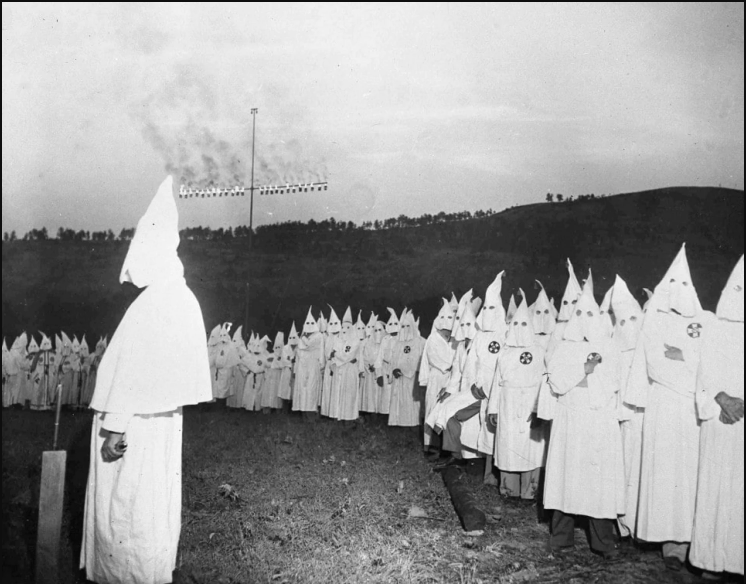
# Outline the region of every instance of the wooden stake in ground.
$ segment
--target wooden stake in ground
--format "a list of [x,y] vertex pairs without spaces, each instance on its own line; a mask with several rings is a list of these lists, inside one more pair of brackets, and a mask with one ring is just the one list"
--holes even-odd
[[61,383],[57,388],[57,397],[53,451],[44,451],[42,457],[42,464],[36,556],[36,584],[56,584],[59,580],[59,551],[64,492],[66,461],[66,451],[57,449],[57,443],[61,404]]

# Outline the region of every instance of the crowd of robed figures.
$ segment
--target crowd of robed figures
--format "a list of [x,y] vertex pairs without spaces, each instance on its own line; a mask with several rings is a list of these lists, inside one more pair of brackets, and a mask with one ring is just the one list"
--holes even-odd
[[[724,571],[743,574],[743,256],[725,285],[715,314],[701,310],[683,248],[642,310],[620,277],[598,306],[590,276],[581,288],[568,262],[569,278],[557,315],[543,291],[529,308],[525,295],[504,314],[501,299],[502,274],[489,286],[482,304],[468,293],[457,302],[445,302],[420,353],[413,352],[413,344],[423,345],[410,312],[385,324],[374,319],[370,338],[345,318],[329,343],[310,313],[292,355],[283,357],[279,345],[273,353],[292,366],[262,370],[285,381],[278,384],[277,399],[289,394],[293,409],[345,419],[366,403],[388,405],[390,417],[400,395],[419,395],[409,391],[417,382],[421,390],[417,416],[425,418],[424,447],[451,452],[461,457],[492,456],[505,494],[530,498],[536,490],[537,469],[545,465],[544,508],[554,510],[549,544],[553,552],[573,545],[574,521],[579,514],[590,518],[591,547],[608,557],[614,555],[615,523],[622,534],[662,544],[665,563],[679,569],[686,559],[709,575]],[[214,346],[208,351],[198,302],[184,280],[178,255],[178,215],[170,176],[163,183],[139,222],[119,278],[144,290],[130,306],[105,351],[102,339],[96,351],[102,353],[90,406],[94,413],[80,566],[92,582],[170,582],[176,565],[181,516],[182,407],[215,399],[223,356]],[[57,350],[53,354],[48,339],[31,352],[22,337],[14,343],[16,359],[59,377]],[[263,382],[233,399],[250,410],[265,403]],[[270,361],[254,334],[246,350],[255,356],[257,372],[248,364],[238,373],[259,374],[257,361]],[[26,375],[24,367],[4,369],[4,391]],[[365,346],[378,347],[375,359],[365,357]],[[329,382],[344,377],[355,381],[349,387]],[[12,363],[3,350],[3,366]],[[349,356],[357,339],[357,356]]]
[[543,474],[543,505],[553,511],[549,547],[554,553],[573,547],[575,516],[588,517],[591,548],[608,558],[617,556],[619,535],[662,544],[663,559],[671,569],[681,569],[686,561],[710,572],[743,572],[743,257],[735,268],[718,304],[717,315],[701,309],[683,246],[643,309],[620,276],[597,304],[591,272],[581,286],[568,260],[568,282],[558,311],[542,287],[531,306],[522,290],[505,311],[501,296],[503,271],[486,290],[484,302],[469,291],[459,299],[444,300],[427,340],[420,337],[418,320],[406,309],[400,317],[391,309],[386,324],[373,313],[366,323],[360,314],[354,323],[349,307],[341,322],[334,311],[315,319],[310,309],[300,336],[293,325],[287,340],[278,332],[270,352],[267,339],[253,334],[245,346],[239,329],[231,339],[228,323],[214,328],[208,341],[214,398],[227,398],[227,406],[268,411],[286,404],[294,410],[350,421],[367,412],[387,415],[389,426],[423,426],[425,450],[453,455],[445,464],[461,459],[487,458],[485,480],[498,482],[502,495],[534,500]]

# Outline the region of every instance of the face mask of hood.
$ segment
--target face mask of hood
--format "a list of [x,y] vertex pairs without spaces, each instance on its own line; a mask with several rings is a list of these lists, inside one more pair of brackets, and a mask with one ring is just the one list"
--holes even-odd
[[521,290],[523,298],[512,319],[508,326],[508,333],[505,341],[508,346],[519,347],[528,347],[534,345],[534,332],[528,306]]
[[443,303],[437,316],[434,323],[434,328],[437,330],[447,330],[450,332],[453,328],[455,314],[450,302],[443,297]]
[[573,269],[572,263],[567,259],[568,281],[562,298],[561,303],[557,318],[558,321],[568,321],[575,311],[575,304],[582,291]]
[[731,274],[727,283],[721,294],[716,311],[718,318],[736,322],[744,322],[744,301],[743,297],[744,275],[744,256],[742,255]]
[[390,317],[386,325],[385,329],[388,334],[398,334],[400,327],[400,323],[398,317],[395,312],[392,308],[388,308],[389,314],[390,312]]
[[542,284],[537,279],[537,282],[541,288],[538,296],[534,304],[531,308],[531,321],[535,334],[540,334],[551,335],[556,326],[556,323],[550,303]]
[[614,314],[615,322],[613,335],[616,342],[620,349],[625,351],[634,349],[637,343],[642,324],[643,313],[637,301],[629,290],[625,281],[617,275],[613,288],[611,299],[611,308]]
[[342,325],[340,320],[334,309],[330,307],[331,311],[330,317],[328,321],[326,332],[330,334],[336,334],[342,332]]
[[304,334],[309,333],[314,333],[319,332],[319,328],[317,323],[312,314],[311,309],[309,309],[302,331]]
[[480,313],[479,322],[481,330],[492,332],[498,331],[504,325],[506,318],[506,314],[503,306],[501,297],[502,281],[505,271],[501,271],[487,289],[485,295],[485,299]]
[[692,317],[702,311],[691,277],[684,244],[680,250],[661,282],[656,287],[648,308],[668,312],[674,311],[685,317]]
[[575,306],[575,312],[568,322],[564,335],[564,339],[577,342],[585,341],[594,342],[609,338],[609,330],[604,324],[600,314],[600,309],[593,296],[592,289],[592,284],[588,285],[590,281],[590,277],[583,291]]

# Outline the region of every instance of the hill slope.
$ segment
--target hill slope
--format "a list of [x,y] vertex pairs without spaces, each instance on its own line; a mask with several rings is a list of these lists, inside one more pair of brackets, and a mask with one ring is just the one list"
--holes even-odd
[[[503,300],[522,286],[531,301],[536,296],[534,278],[541,279],[549,294],[559,300],[566,281],[565,258],[570,256],[581,279],[592,265],[599,300],[618,272],[642,300],[642,286],[652,288],[659,281],[682,242],[686,241],[694,282],[705,308],[713,309],[729,273],[743,250],[743,191],[715,188],[677,187],[580,201],[535,204],[512,208],[482,219],[382,231],[320,232],[312,234],[270,234],[256,238],[254,252],[249,252],[245,239],[218,241],[183,241],[179,252],[185,266],[187,280],[202,304],[207,328],[227,319],[270,335],[279,328],[288,329],[292,320],[301,325],[309,305],[326,308],[327,302],[342,310],[347,306],[384,315],[386,306],[410,306],[422,319],[422,332],[426,334],[442,297],[471,288],[480,296],[499,270],[506,269]],[[52,241],[3,243],[2,255],[3,334],[10,337],[24,330],[52,333],[61,329],[71,334],[88,333],[89,340],[101,334],[111,334],[137,291],[118,285],[118,274],[127,249],[127,242],[72,242]]]

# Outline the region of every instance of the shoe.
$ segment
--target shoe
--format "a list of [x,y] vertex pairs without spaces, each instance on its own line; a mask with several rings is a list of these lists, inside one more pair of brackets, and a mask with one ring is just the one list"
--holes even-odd
[[450,466],[455,466],[459,464],[461,460],[451,456],[434,464],[433,469],[435,471],[439,471],[444,469]]
[[439,461],[440,457],[440,452],[434,451],[429,451],[425,453],[425,455],[426,459],[430,462],[435,462]]
[[725,575],[720,572],[715,572],[704,570],[701,575],[702,580],[709,582],[719,582],[725,580]]
[[674,556],[667,556],[663,558],[663,560],[665,565],[668,569],[673,571],[677,571],[677,572],[682,570],[684,565],[683,562]]
[[621,558],[621,553],[619,549],[615,548],[614,549],[607,551],[602,552],[601,555],[605,561],[612,561],[617,560]]
[[574,548],[574,544],[569,545],[565,546],[558,546],[552,545],[551,540],[551,536],[545,546],[545,551],[551,554],[555,555],[564,554],[573,550]]

